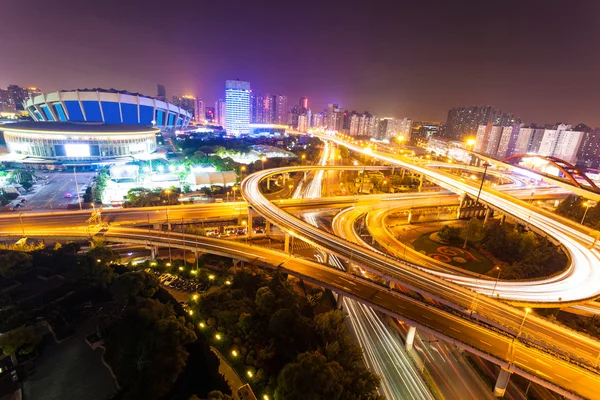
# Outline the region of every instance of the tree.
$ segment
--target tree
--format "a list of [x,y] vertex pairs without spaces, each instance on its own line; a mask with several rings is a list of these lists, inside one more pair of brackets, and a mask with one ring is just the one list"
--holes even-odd
[[285,366],[281,371],[277,380],[277,388],[275,392],[275,400],[330,400],[345,399],[344,394],[344,389],[341,383],[343,375],[343,369],[341,365],[336,362],[328,362],[326,357],[317,351],[312,352],[308,352],[298,355],[297,362],[291,363]]
[[16,354],[29,354],[35,350],[35,346],[39,343],[39,339],[36,334],[34,328],[30,326],[22,327],[13,330],[0,336],[0,348],[5,355],[10,357],[14,365],[18,364]]
[[159,399],[168,392],[185,366],[188,353],[184,346],[198,340],[190,323],[186,322],[185,317],[177,317],[172,308],[153,299],[143,298],[138,298],[134,304],[126,308],[122,317],[114,327],[110,329],[106,344],[107,348],[107,357],[123,390],[123,399]]
[[117,277],[112,283],[110,287],[110,291],[113,296],[118,302],[127,304],[132,301],[137,297],[142,297],[149,298],[153,296],[159,288],[158,281],[154,275],[144,272],[128,272]]
[[256,293],[255,301],[257,309],[257,314],[265,316],[271,314],[275,308],[276,298],[274,294],[269,287],[261,287]]
[[207,394],[207,399],[205,400],[232,400],[233,398],[227,394],[223,394],[221,391],[215,390],[216,391],[212,391]]
[[444,225],[438,232],[438,237],[443,240],[449,242],[454,242],[458,240],[460,236],[461,230],[459,227],[454,226]]

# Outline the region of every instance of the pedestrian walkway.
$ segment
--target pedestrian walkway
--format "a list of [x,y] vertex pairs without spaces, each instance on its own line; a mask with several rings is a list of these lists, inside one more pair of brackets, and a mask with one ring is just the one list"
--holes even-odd
[[238,397],[237,391],[244,383],[241,378],[229,363],[225,357],[214,347],[211,346],[210,348],[213,353],[219,358],[219,373],[223,375],[229,386],[232,392],[232,396],[235,400],[239,400],[239,395]]

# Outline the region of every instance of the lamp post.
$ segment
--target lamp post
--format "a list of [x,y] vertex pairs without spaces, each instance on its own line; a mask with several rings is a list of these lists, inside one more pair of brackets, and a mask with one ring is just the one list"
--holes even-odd
[[589,201],[587,201],[583,203],[583,206],[586,208],[584,214],[580,223],[582,226],[584,223],[584,221],[586,217],[588,211],[591,205]]
[[233,202],[237,201],[236,200],[236,192],[238,189],[238,187],[237,186],[233,186],[232,188],[233,196]]
[[497,283],[498,283],[501,271],[500,266],[499,268],[498,266],[494,268],[498,271],[498,274],[492,291],[491,296],[493,298],[495,290],[496,290]]
[[517,334],[515,338],[518,338],[520,335],[525,322],[527,317],[528,313],[531,312],[531,308],[527,307],[526,309],[525,307],[525,312],[524,317],[520,326]]
[[22,230],[23,237],[24,235],[25,237],[24,227],[22,217],[22,213],[19,213],[19,217]]
[[306,155],[304,154],[301,155],[301,161],[302,159],[301,163],[303,167],[306,157]]
[[241,166],[240,171],[240,183],[243,179],[243,174],[246,170],[246,166]]
[[169,212],[170,196],[171,191],[172,190],[168,189],[164,191],[168,194],[168,199],[166,207],[166,212],[167,232],[167,236],[169,244],[169,263],[172,264],[172,256],[170,240],[170,230],[169,215],[168,210]]

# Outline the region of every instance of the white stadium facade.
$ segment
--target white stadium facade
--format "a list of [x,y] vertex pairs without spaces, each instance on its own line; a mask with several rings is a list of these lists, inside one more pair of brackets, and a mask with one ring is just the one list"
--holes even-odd
[[159,129],[140,125],[120,124],[86,123],[52,122],[43,122],[28,121],[18,123],[2,125],[1,129],[4,133],[4,138],[10,153],[26,159],[33,163],[41,163],[45,161],[62,162],[90,163],[102,161],[126,160],[145,156],[156,151],[156,134],[161,133]]

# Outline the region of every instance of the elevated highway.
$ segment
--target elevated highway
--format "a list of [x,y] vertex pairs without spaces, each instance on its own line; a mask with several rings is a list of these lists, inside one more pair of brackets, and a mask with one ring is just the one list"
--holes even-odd
[[[292,172],[301,168],[295,167],[282,169],[263,171],[252,175],[243,182],[241,188],[245,197],[259,213],[291,235],[297,236],[322,249],[357,264],[388,282],[394,282],[415,291],[432,300],[454,310],[460,315],[471,317],[492,325],[499,330],[513,334],[521,340],[526,337],[527,341],[568,358],[576,362],[581,362],[596,369],[600,352],[600,343],[585,336],[533,316],[527,317],[523,311],[484,296],[480,296],[472,291],[420,270],[414,266],[372,251],[315,228],[278,208],[264,197],[258,189],[258,182],[268,175],[285,171]],[[363,167],[327,167],[327,169],[361,170]],[[471,310],[476,302],[477,311]]]
[[[165,239],[165,232],[132,228],[109,227],[94,230],[89,234],[102,236],[105,241],[154,246],[169,246],[194,252],[197,246],[204,252],[237,258],[259,266],[269,267],[330,289],[343,295],[361,302],[371,307],[476,354],[501,366],[507,371],[521,375],[571,399],[584,398],[598,398],[597,388],[600,384],[600,376],[593,370],[576,365],[562,358],[544,351],[508,333],[476,320],[465,318],[449,308],[425,302],[367,280],[282,252],[232,241],[226,241],[190,235],[175,235]],[[84,227],[33,231],[28,235],[33,238],[50,238],[66,240],[79,240],[89,237]],[[0,231],[0,238],[14,238],[20,236],[12,232]]]

